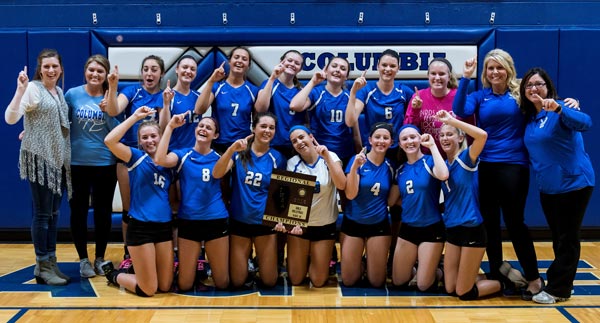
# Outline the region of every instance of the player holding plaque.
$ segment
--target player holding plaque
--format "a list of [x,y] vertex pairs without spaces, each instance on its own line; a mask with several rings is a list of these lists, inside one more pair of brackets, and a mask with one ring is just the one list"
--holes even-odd
[[[291,128],[289,134],[291,143],[298,155],[293,156],[287,163],[287,170],[303,174],[314,175],[317,179],[311,207],[308,228],[302,228],[296,225],[289,233],[287,244],[287,269],[290,280],[293,285],[300,285],[306,276],[307,272],[314,287],[321,287],[325,285],[329,276],[329,263],[335,242],[336,221],[338,216],[337,190],[343,190],[347,181],[342,169],[342,164],[338,156],[323,145],[319,145],[308,128],[299,125]],[[279,223],[275,230],[286,232],[285,227]],[[310,256],[310,266],[308,261]]]
[[283,169],[285,165],[285,160],[279,152],[270,148],[270,143],[275,133],[276,118],[272,113],[265,112],[257,114],[252,123],[252,134],[242,139],[236,140],[223,154],[214,166],[213,177],[222,178],[228,171],[232,170],[232,192],[230,208],[230,275],[231,287],[238,288],[245,284],[248,275],[247,264],[253,243],[258,258],[260,279],[265,287],[271,287],[275,285],[278,277],[276,248],[276,231],[269,227],[262,225],[263,217],[267,201],[271,176],[273,169]]
[[357,283],[362,277],[364,269],[361,263],[364,249],[367,257],[366,269],[368,282],[374,287],[382,287],[386,281],[386,267],[391,239],[391,230],[388,218],[388,194],[392,185],[393,171],[391,164],[385,156],[393,141],[393,129],[391,123],[377,122],[371,128],[369,138],[371,149],[367,154],[365,149],[351,159],[346,169],[347,179],[345,190],[347,197],[350,201],[345,212],[341,229],[341,247],[342,259],[341,274],[344,285],[351,286]]

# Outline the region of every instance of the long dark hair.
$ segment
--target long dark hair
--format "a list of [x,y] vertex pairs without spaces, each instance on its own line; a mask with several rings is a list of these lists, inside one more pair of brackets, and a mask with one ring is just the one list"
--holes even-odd
[[558,98],[557,94],[556,89],[550,77],[546,71],[540,67],[535,67],[528,70],[525,74],[521,81],[519,88],[520,97],[519,100],[519,105],[522,112],[529,118],[534,117],[537,113],[537,111],[534,104],[525,95],[526,91],[526,87],[531,77],[538,75],[544,80],[546,89],[547,89],[547,94],[546,98],[556,99]]
[[[245,170],[247,170],[247,165],[253,165],[250,151],[253,143],[255,139],[254,136],[248,140],[247,146],[245,150],[239,153],[240,159]],[[277,117],[272,113],[268,111],[260,112],[255,115],[252,122],[252,130],[253,134],[257,125],[262,117],[269,117],[273,119],[276,126],[277,122]]]

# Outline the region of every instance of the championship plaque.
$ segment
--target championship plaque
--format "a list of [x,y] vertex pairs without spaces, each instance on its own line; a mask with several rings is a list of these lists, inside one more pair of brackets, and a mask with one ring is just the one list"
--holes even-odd
[[296,226],[307,227],[308,225],[314,190],[316,183],[316,176],[302,174],[284,170],[273,169],[270,182],[269,193],[266,207],[263,219],[263,225],[274,227],[277,223],[281,223],[289,230]]

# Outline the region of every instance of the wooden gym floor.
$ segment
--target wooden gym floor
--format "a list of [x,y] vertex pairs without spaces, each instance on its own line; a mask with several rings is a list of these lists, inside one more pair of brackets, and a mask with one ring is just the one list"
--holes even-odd
[[[183,294],[170,293],[157,295],[151,298],[142,298],[108,285],[104,277],[85,279],[79,278],[79,264],[73,244],[59,244],[58,256],[60,269],[74,279],[68,286],[52,287],[36,284],[33,278],[34,255],[32,244],[0,244],[0,321],[7,322],[198,322],[414,322],[422,323],[437,322],[455,323],[489,322],[522,323],[600,322],[600,242],[584,242],[573,296],[569,301],[552,305],[541,305],[524,301],[517,297],[499,296],[481,300],[465,302],[443,294],[423,294],[380,289],[339,287],[335,276],[325,288],[315,289],[308,286],[293,287],[283,283],[271,290],[253,290],[241,292],[216,292],[209,288]],[[537,242],[536,247],[540,270],[543,277],[553,255],[550,242]],[[122,244],[109,244],[106,258],[116,262],[122,258]],[[505,257],[515,267],[520,268],[510,244],[504,243]],[[93,245],[88,249],[93,256]]]

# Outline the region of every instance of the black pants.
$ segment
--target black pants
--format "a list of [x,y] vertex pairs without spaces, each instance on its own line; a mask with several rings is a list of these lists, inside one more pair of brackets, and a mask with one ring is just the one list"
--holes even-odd
[[104,166],[85,166],[71,165],[73,194],[70,202],[71,216],[70,220],[71,232],[78,255],[80,259],[88,258],[87,247],[87,221],[90,197],[91,195],[94,214],[95,240],[96,244],[95,257],[104,257],[111,229],[112,205],[113,198],[116,182],[116,165]]
[[587,187],[582,189],[560,194],[540,194],[541,205],[552,234],[553,249],[555,257],[547,272],[548,283],[545,290],[554,296],[567,298],[571,296],[571,292],[580,257],[580,230],[582,222],[587,206],[592,194],[593,187]]
[[508,232],[518,259],[524,271],[525,278],[530,281],[540,278],[537,264],[537,258],[533,242],[529,230],[524,221],[524,212],[529,186],[530,169],[522,165],[499,163],[480,162],[479,167],[480,209],[483,217],[488,239],[488,244],[486,250],[489,261],[491,277],[498,277],[500,267],[503,261],[501,227],[501,215]]

